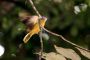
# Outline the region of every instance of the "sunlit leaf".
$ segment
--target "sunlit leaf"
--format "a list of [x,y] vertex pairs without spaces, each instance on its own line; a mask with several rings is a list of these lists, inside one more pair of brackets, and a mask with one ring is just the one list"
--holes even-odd
[[59,53],[67,58],[71,59],[72,60],[81,60],[80,56],[73,50],[72,49],[68,49],[60,47],[55,46],[56,49],[58,53]]
[[48,53],[44,53],[44,57],[45,55],[44,59],[49,60],[65,60],[67,59],[63,56],[59,54],[52,52]]
[[90,59],[90,52],[88,52],[84,50],[77,48],[81,53],[81,54],[89,59]]

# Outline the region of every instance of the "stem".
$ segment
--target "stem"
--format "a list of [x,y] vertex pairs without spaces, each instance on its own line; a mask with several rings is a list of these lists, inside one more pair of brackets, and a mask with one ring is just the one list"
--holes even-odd
[[32,0],[29,0],[29,1],[31,4],[34,10],[40,18],[42,17],[39,12],[36,8]]
[[41,27],[39,35],[41,44],[41,54],[40,52],[41,57],[40,60],[42,58],[43,54],[43,45],[42,34],[42,29]]
[[40,55],[39,60],[41,60],[41,59],[43,55],[43,46],[42,33],[42,29],[40,25],[40,20],[42,17],[38,11],[33,3],[33,2],[34,1],[30,0],[29,1],[31,4],[33,8],[39,17],[39,18],[38,22],[40,31],[39,34],[41,46],[41,50],[40,53],[41,51]]
[[43,27],[41,28],[43,29],[47,32],[55,36],[59,37],[64,41],[74,46],[76,47],[74,48],[79,48],[86,51],[90,52],[90,50],[84,48],[74,43],[73,43],[65,38],[61,35],[54,33],[48,30]]

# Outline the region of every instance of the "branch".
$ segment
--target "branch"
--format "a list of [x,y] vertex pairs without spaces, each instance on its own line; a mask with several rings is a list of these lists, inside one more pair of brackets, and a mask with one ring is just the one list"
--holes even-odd
[[33,3],[33,1],[31,0],[28,1],[31,3],[32,7],[39,17],[39,18],[43,18],[42,17],[38,11]]
[[40,31],[39,34],[41,45],[41,57],[40,55],[39,60],[41,60],[41,59],[43,55],[43,46],[42,33],[42,29],[40,25],[40,20],[42,17],[36,8],[35,5],[34,5],[32,0],[29,0],[30,4],[31,2],[32,7],[35,11],[39,17],[39,18],[38,22]]
[[52,32],[43,27],[42,28],[42,29],[51,34],[55,36],[59,37],[64,41],[76,47],[86,51],[90,52],[90,50],[84,48],[74,43],[73,43],[65,38],[63,36]]

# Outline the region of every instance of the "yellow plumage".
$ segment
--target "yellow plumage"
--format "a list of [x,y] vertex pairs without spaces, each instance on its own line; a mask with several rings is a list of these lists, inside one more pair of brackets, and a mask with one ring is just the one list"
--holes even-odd
[[[23,43],[27,43],[31,37],[35,34],[38,34],[40,31],[39,25],[37,21],[36,25],[35,23],[32,29],[33,30],[30,30],[28,34],[24,37],[23,41],[25,42]],[[40,24],[43,28],[45,24],[47,19],[46,18],[42,18],[40,21]]]

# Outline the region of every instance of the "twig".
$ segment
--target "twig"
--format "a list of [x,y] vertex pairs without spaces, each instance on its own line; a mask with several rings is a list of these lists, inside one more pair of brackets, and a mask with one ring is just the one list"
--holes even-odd
[[76,47],[77,48],[79,48],[86,51],[90,52],[90,50],[84,48],[76,44],[71,42],[65,38],[61,35],[54,33],[48,30],[43,27],[42,28],[42,29],[51,34],[55,36],[59,37],[64,41]]
[[42,18],[42,17],[38,11],[33,3],[33,2],[34,1],[30,0],[29,1],[31,4],[33,8],[39,17]]
[[40,25],[40,20],[42,17],[38,11],[33,3],[33,2],[34,1],[30,0],[29,1],[31,4],[33,8],[39,17],[39,18],[38,22],[40,31],[39,34],[41,45],[41,55],[40,53],[41,57],[40,55],[39,60],[41,60],[41,59],[43,55],[43,46],[42,33],[42,29]]

